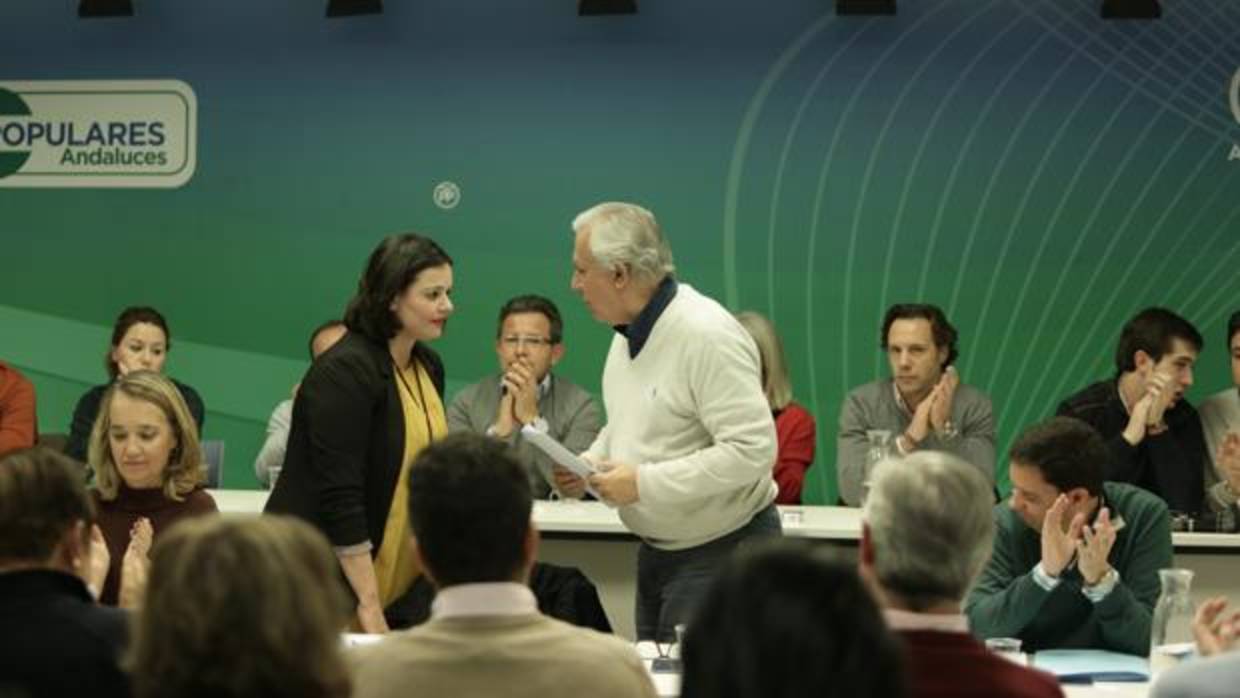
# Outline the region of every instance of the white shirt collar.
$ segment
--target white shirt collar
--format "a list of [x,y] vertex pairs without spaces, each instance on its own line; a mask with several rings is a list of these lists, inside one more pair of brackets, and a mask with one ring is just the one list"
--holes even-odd
[[479,583],[456,585],[443,588],[438,591],[431,608],[431,617],[436,619],[471,616],[497,616],[535,614],[539,612],[535,596],[527,586],[512,582],[498,582],[496,583]]
[[901,393],[895,380],[892,379],[891,383],[895,401],[899,409],[900,409],[907,415],[911,417],[913,412],[908,406]]
[[969,629],[966,616],[959,614],[927,614],[895,609],[884,609],[883,615],[890,629],[894,631],[918,631],[925,630],[941,632],[968,633]]

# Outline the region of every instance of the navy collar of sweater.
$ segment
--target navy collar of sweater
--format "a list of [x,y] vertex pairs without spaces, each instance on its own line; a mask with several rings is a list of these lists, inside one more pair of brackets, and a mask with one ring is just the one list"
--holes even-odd
[[615,331],[627,338],[630,358],[635,359],[648,339],[658,319],[676,295],[678,286],[674,278],[669,274],[660,282],[650,300],[631,324],[614,326]]

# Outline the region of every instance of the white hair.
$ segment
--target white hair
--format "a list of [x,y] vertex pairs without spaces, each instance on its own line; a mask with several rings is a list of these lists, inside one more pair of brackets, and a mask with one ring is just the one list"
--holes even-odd
[[993,495],[990,483],[976,468],[951,454],[920,450],[902,459],[883,462],[875,471],[863,513],[874,548],[874,571],[880,585],[905,601],[916,611],[940,602],[962,600],[989,557],[994,536]]
[[633,276],[642,281],[655,284],[674,271],[671,250],[653,214],[646,209],[631,203],[617,202],[603,202],[577,215],[571,226],[576,234],[587,228],[590,234],[589,245],[591,254],[600,265],[612,270],[628,267]]

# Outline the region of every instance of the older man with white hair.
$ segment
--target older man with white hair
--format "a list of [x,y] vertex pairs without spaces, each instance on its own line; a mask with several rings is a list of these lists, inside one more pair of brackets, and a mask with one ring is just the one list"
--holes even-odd
[[990,556],[995,527],[992,514],[991,483],[977,468],[950,454],[924,450],[878,467],[864,509],[859,565],[861,575],[873,589],[890,627],[900,635],[906,644],[912,698],[958,698],[1006,696],[1025,698],[1062,697],[1057,681],[1049,675],[1022,667],[993,654],[969,633],[967,620],[962,611],[962,600]]
[[[638,639],[673,639],[675,626],[686,621],[721,564],[744,539],[781,533],[780,522],[773,502],[778,491],[771,474],[776,455],[776,432],[762,386],[759,351],[749,334],[726,308],[673,277],[672,251],[651,212],[630,203],[602,203],[578,215],[573,224],[575,235],[572,285],[596,319],[616,328],[604,369],[602,388],[608,422],[584,456],[600,469],[588,482],[606,503],[619,507],[620,518],[642,541],[638,551],[636,623]],[[578,494],[586,483],[559,468],[556,482],[561,491]]]

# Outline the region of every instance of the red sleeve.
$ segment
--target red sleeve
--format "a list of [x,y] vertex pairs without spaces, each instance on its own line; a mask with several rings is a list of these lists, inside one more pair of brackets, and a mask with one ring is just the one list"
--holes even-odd
[[0,454],[33,446],[37,438],[35,392],[32,384],[23,377],[10,370],[3,370],[9,379],[0,384]]
[[777,504],[800,504],[804,477],[814,458],[816,441],[815,423],[812,415],[795,403],[790,403],[775,420],[778,444],[778,453],[773,475],[778,487]]

